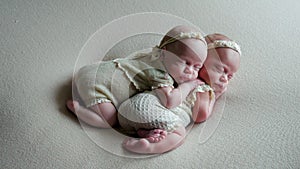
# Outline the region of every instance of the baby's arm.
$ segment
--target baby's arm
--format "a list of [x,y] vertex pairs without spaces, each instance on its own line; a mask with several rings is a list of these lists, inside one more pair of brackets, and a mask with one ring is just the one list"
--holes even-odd
[[[197,98],[195,102],[195,104],[192,110],[193,110],[193,116],[194,122],[199,123],[205,121],[211,115],[216,99],[217,98],[214,96],[211,99],[210,92],[198,92],[197,94]],[[214,94],[214,92],[212,92],[213,96]]]
[[195,80],[190,81],[180,84],[177,88],[173,88],[169,86],[165,87],[162,87],[155,90],[163,106],[164,105],[167,109],[173,108],[177,106],[182,103],[183,100],[186,99],[187,95],[198,85],[204,84],[203,82],[197,79]]

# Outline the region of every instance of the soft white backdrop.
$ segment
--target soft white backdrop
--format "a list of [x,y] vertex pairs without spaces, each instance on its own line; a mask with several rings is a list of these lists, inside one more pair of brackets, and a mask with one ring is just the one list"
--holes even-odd
[[[193,0],[187,1],[172,0],[160,1],[156,0],[148,1],[87,1],[73,0],[59,1],[33,0],[29,1],[13,0],[0,0],[0,58],[1,86],[0,90],[1,98],[0,104],[1,146],[1,168],[141,168],[145,169],[162,168],[299,168],[300,148],[300,104],[299,80],[300,62],[298,58],[300,51],[298,43],[300,35],[300,2],[295,0],[275,1],[270,0],[256,1],[243,0],[239,1],[228,0],[220,1],[216,0],[204,1]],[[65,100],[71,97],[71,88],[70,81],[79,52],[90,36],[103,26],[115,19],[131,14],[142,12],[163,12],[178,16],[187,20],[201,28],[206,33],[221,32],[241,43],[243,53],[241,67],[236,77],[233,81],[226,96],[226,104],[218,127],[213,134],[205,143],[200,144],[198,130],[192,131],[183,145],[174,151],[150,158],[134,159],[117,156],[102,149],[89,139],[77,120],[73,115],[66,111],[64,104]],[[121,53],[117,51],[110,54]],[[156,37],[150,41],[156,41]],[[129,50],[123,47],[119,49]]]

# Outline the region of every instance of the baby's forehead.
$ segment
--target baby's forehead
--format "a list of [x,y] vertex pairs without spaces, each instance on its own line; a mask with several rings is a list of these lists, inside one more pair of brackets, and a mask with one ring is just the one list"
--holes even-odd
[[207,67],[214,67],[223,69],[223,68],[227,70],[228,72],[235,73],[238,71],[239,67],[239,60],[234,59],[229,57],[214,57],[210,58],[214,61],[207,62],[205,65]]
[[184,50],[188,51],[186,50],[193,52],[197,54],[203,54],[201,55],[205,54],[206,55],[205,58],[207,55],[207,48],[206,44],[204,44],[201,40],[195,39],[183,39],[179,41],[178,42],[177,48],[180,50]]
[[190,38],[187,38],[183,39],[177,40],[178,43],[187,48],[192,48],[190,47],[195,48],[201,48],[203,46],[207,47],[206,46],[206,45],[203,41],[199,39]]

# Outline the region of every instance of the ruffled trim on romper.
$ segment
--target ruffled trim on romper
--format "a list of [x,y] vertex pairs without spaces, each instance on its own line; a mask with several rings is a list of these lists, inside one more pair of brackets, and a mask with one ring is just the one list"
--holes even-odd
[[98,98],[100,99],[95,99],[94,101],[90,102],[91,103],[85,106],[90,107],[97,104],[104,103],[111,103],[112,101],[105,98]]
[[187,98],[187,102],[192,106],[190,107],[194,106],[194,104],[197,98],[196,94],[198,93],[196,92],[202,92],[200,93],[206,92],[210,92],[210,97],[214,96],[212,94],[213,90],[209,85],[205,84],[204,85],[200,85],[195,88]]

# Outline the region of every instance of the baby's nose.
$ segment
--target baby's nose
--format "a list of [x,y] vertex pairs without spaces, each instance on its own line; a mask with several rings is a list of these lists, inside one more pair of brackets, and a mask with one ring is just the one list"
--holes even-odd
[[221,81],[227,83],[228,81],[228,75],[224,74],[223,74],[221,78]]
[[192,68],[193,70],[192,66],[186,66],[185,69],[185,73],[192,73],[193,72]]

